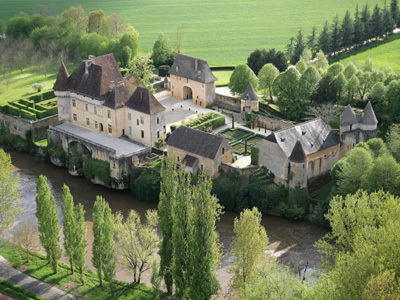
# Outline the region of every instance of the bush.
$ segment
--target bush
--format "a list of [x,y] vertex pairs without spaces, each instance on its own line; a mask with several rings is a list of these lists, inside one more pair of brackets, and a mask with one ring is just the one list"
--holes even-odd
[[110,173],[111,173],[110,166],[109,162],[104,161],[96,159],[88,158],[83,162],[83,172],[85,177],[89,180],[93,179],[96,175],[107,187],[110,187],[111,180]]
[[66,162],[66,155],[62,147],[56,145],[50,142],[48,145],[48,151],[49,155],[53,156],[59,159],[64,165]]
[[160,174],[155,171],[147,169],[142,169],[138,168],[134,169],[131,175],[131,180],[130,187],[134,195],[140,200],[145,202],[158,203],[159,199],[160,187]]
[[23,118],[31,120],[36,120],[36,114],[33,113],[26,110],[21,109],[20,114],[21,118]]
[[161,65],[161,67],[160,65],[158,69],[159,71],[159,76],[163,77],[167,76],[168,72],[170,68],[170,66],[168,65]]
[[255,147],[252,147],[251,150],[251,164],[258,166],[256,165],[258,165],[259,153],[259,149]]

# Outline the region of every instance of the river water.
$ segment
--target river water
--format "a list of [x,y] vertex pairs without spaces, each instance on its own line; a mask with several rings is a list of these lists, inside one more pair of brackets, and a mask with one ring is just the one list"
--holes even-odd
[[[74,198],[75,203],[82,203],[86,211],[86,223],[88,227],[88,236],[89,244],[87,264],[90,268],[92,233],[91,213],[96,196],[101,195],[107,200],[113,212],[121,211],[126,215],[131,208],[143,215],[147,209],[156,209],[156,204],[140,202],[128,191],[117,191],[93,184],[82,177],[71,176],[66,169],[57,167],[48,162],[37,161],[33,156],[25,153],[11,152],[12,162],[21,179],[21,205],[25,212],[20,219],[35,218],[36,205],[35,200],[37,178],[42,174],[48,178],[48,182],[56,201],[60,220],[62,220],[61,207],[61,189],[64,184],[68,185]],[[285,264],[292,265],[299,265],[304,268],[308,263],[308,270],[306,274],[310,275],[320,262],[320,256],[313,246],[316,241],[325,235],[329,231],[307,222],[292,221],[287,219],[268,215],[263,217],[262,222],[266,229],[270,243],[264,254],[275,257]],[[231,276],[227,271],[229,262],[232,258],[229,254],[233,233],[233,223],[238,214],[231,212],[225,212],[217,224],[217,230],[224,247],[225,256],[223,257],[221,267],[218,271],[218,276],[222,287],[225,291]],[[117,273],[117,278],[122,280],[131,281],[132,277],[120,269]],[[150,274],[145,274],[143,282],[148,282]],[[67,262],[66,258],[62,259]]]

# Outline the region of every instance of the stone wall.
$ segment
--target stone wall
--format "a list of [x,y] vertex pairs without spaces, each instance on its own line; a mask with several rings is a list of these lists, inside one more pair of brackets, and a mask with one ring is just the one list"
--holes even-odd
[[214,104],[221,108],[233,111],[240,113],[241,111],[241,104],[240,100],[234,97],[231,97],[229,96],[216,93],[216,97],[214,101]]
[[268,117],[256,115],[253,115],[257,117],[254,123],[254,128],[258,127],[265,128],[272,131],[276,131],[294,126],[292,123],[286,122],[282,120],[273,119]]
[[257,167],[255,166],[251,166],[243,168],[236,168],[229,164],[222,163],[219,168],[219,170],[226,173],[235,172],[239,172],[239,174],[245,177],[249,177],[254,174],[257,169]]
[[32,130],[32,138],[33,142],[35,142],[47,138],[47,130],[51,124],[58,122],[58,115],[50,116],[46,118],[34,121],[21,118],[16,116],[0,113],[0,123],[4,123],[4,124],[8,129],[10,134],[17,135],[24,139],[26,138],[26,133],[28,130]]

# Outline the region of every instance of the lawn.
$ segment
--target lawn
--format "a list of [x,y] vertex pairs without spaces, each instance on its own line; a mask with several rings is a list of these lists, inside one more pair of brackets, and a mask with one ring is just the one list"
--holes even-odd
[[378,67],[382,69],[389,66],[398,74],[400,74],[400,33],[390,36],[388,41],[383,41],[383,43],[377,46],[374,42],[359,49],[349,53],[350,55],[340,61],[344,64],[352,61],[356,59],[362,65],[364,65],[366,59],[369,58],[372,60],[374,67]]
[[52,72],[46,78],[44,75],[35,73],[35,71],[31,68],[26,68],[22,73],[18,70],[14,70],[11,74],[8,90],[5,80],[0,76],[0,106],[5,104],[10,101],[29,96],[38,92],[35,90],[30,86],[35,83],[41,83],[45,85],[44,89],[52,89],[57,75],[56,69]]
[[214,76],[219,80],[216,82],[216,86],[218,87],[223,86],[227,86],[229,82],[230,77],[233,72],[233,70],[224,70],[220,71],[213,71]]
[[184,42],[184,53],[190,55],[206,59],[211,66],[232,66],[245,62],[250,52],[257,48],[276,48],[281,51],[288,44],[291,37],[295,36],[300,28],[307,36],[315,24],[319,30],[325,21],[331,21],[337,12],[341,20],[348,9],[353,17],[357,2],[362,8],[367,2],[371,8],[377,3],[383,8],[384,0],[328,0],[324,1],[314,0],[293,1],[289,0],[254,0],[250,1],[236,0],[137,0],[133,1],[127,0],[89,0],[83,1],[69,0],[65,1],[7,0],[1,0],[0,18],[7,19],[22,11],[32,14],[36,12],[51,13],[59,13],[71,6],[82,4],[86,12],[101,9],[108,15],[114,12],[118,12],[126,24],[132,25],[139,31],[142,51],[150,51],[159,33],[163,33],[173,42],[175,36],[176,28],[182,24],[185,35]]

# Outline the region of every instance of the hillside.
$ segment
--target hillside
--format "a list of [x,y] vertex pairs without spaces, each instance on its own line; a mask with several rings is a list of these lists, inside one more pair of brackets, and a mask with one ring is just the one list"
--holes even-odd
[[319,29],[326,20],[331,21],[336,13],[342,18],[346,10],[350,10],[353,15],[357,2],[361,8],[367,3],[372,7],[377,3],[382,7],[384,0],[328,0],[324,1],[312,0],[293,1],[289,0],[253,0],[249,1],[235,0],[172,0],[168,1],[142,0],[129,1],[125,0],[115,0],[111,1],[97,0],[75,1],[77,0],[56,1],[44,0],[39,2],[34,0],[1,0],[0,18],[5,19],[9,18],[21,11],[31,14],[36,12],[49,13],[59,13],[70,6],[82,4],[86,12],[101,9],[108,15],[117,11],[127,24],[134,25],[139,31],[143,51],[150,51],[159,33],[165,33],[173,42],[177,26],[183,25],[185,36],[185,42],[184,53],[206,59],[211,66],[234,65],[245,61],[250,53],[257,48],[276,48],[283,51],[290,38],[296,35],[300,27],[307,36],[315,24]]

